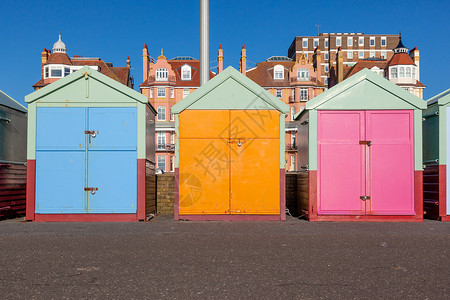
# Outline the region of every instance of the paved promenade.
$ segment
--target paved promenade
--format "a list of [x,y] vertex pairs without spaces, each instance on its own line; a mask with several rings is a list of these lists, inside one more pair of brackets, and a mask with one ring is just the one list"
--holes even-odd
[[0,222],[0,292],[2,299],[235,299],[450,299],[450,223],[427,221],[423,223],[312,223],[291,218],[284,222],[175,222],[168,216],[160,216],[150,222],[132,223],[31,223],[9,220]]

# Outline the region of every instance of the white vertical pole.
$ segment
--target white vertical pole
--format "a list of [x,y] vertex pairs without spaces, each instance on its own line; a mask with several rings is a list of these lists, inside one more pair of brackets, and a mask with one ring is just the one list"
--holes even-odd
[[209,0],[200,0],[200,86],[206,83],[209,79],[209,70],[210,72],[209,59]]

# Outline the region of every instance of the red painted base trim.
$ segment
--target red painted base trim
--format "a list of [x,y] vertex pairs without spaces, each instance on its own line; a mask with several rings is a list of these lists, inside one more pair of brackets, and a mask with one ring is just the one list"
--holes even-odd
[[286,182],[285,169],[280,169],[280,220],[285,221],[286,219]]
[[27,160],[27,175],[26,198],[26,219],[27,221],[31,221],[35,219],[35,195],[36,173],[36,160]]
[[440,220],[444,222],[450,222],[450,216],[448,215],[440,217]]
[[179,168],[175,168],[174,173],[174,183],[175,187],[174,194],[174,220],[178,221],[180,219],[179,216]]
[[133,222],[138,221],[137,214],[35,214],[35,217],[34,221],[39,222]]
[[178,220],[201,221],[283,221],[279,215],[180,215]]
[[444,221],[449,218],[449,217],[446,212],[447,210],[446,205],[447,207],[446,187],[447,183],[446,174],[446,165],[439,165],[439,214],[440,220]]
[[390,215],[317,215],[317,171],[309,171],[309,211],[308,215],[309,221],[326,221],[333,222],[331,221],[350,222],[423,222],[423,171],[414,171],[414,207],[415,215],[410,216]]
[[137,216],[138,220],[145,220],[146,216],[146,159],[138,159],[137,162]]

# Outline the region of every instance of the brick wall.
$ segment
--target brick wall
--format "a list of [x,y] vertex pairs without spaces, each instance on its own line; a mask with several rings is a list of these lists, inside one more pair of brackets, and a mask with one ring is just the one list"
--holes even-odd
[[174,173],[165,173],[163,174],[158,174],[156,182],[157,184],[156,198],[157,208],[157,214],[174,214],[174,182],[175,180]]

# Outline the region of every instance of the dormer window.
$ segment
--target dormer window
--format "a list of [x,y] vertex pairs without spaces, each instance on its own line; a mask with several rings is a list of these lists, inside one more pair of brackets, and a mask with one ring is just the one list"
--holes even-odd
[[181,70],[182,76],[182,80],[191,80],[191,67],[189,65],[186,65],[182,66]]
[[297,80],[300,81],[308,81],[309,79],[309,70],[304,68],[300,69],[298,69],[297,72]]
[[405,71],[404,67],[400,67],[399,70],[399,78],[404,78],[405,76]]
[[416,71],[415,67],[412,67],[412,78],[414,78],[415,80],[416,76]]
[[406,70],[406,76],[407,78],[411,78],[411,67],[407,67]]
[[44,71],[44,78],[48,78],[49,76],[49,67],[47,66],[45,66]]
[[70,67],[64,67],[64,76],[68,76],[70,73],[71,72]]
[[168,70],[165,68],[158,68],[156,71],[156,81],[167,81],[168,79]]
[[276,65],[274,68],[274,79],[284,79],[284,67],[281,65]]
[[62,68],[60,67],[54,67],[52,66],[50,70],[50,77],[55,77],[59,78],[62,77]]

